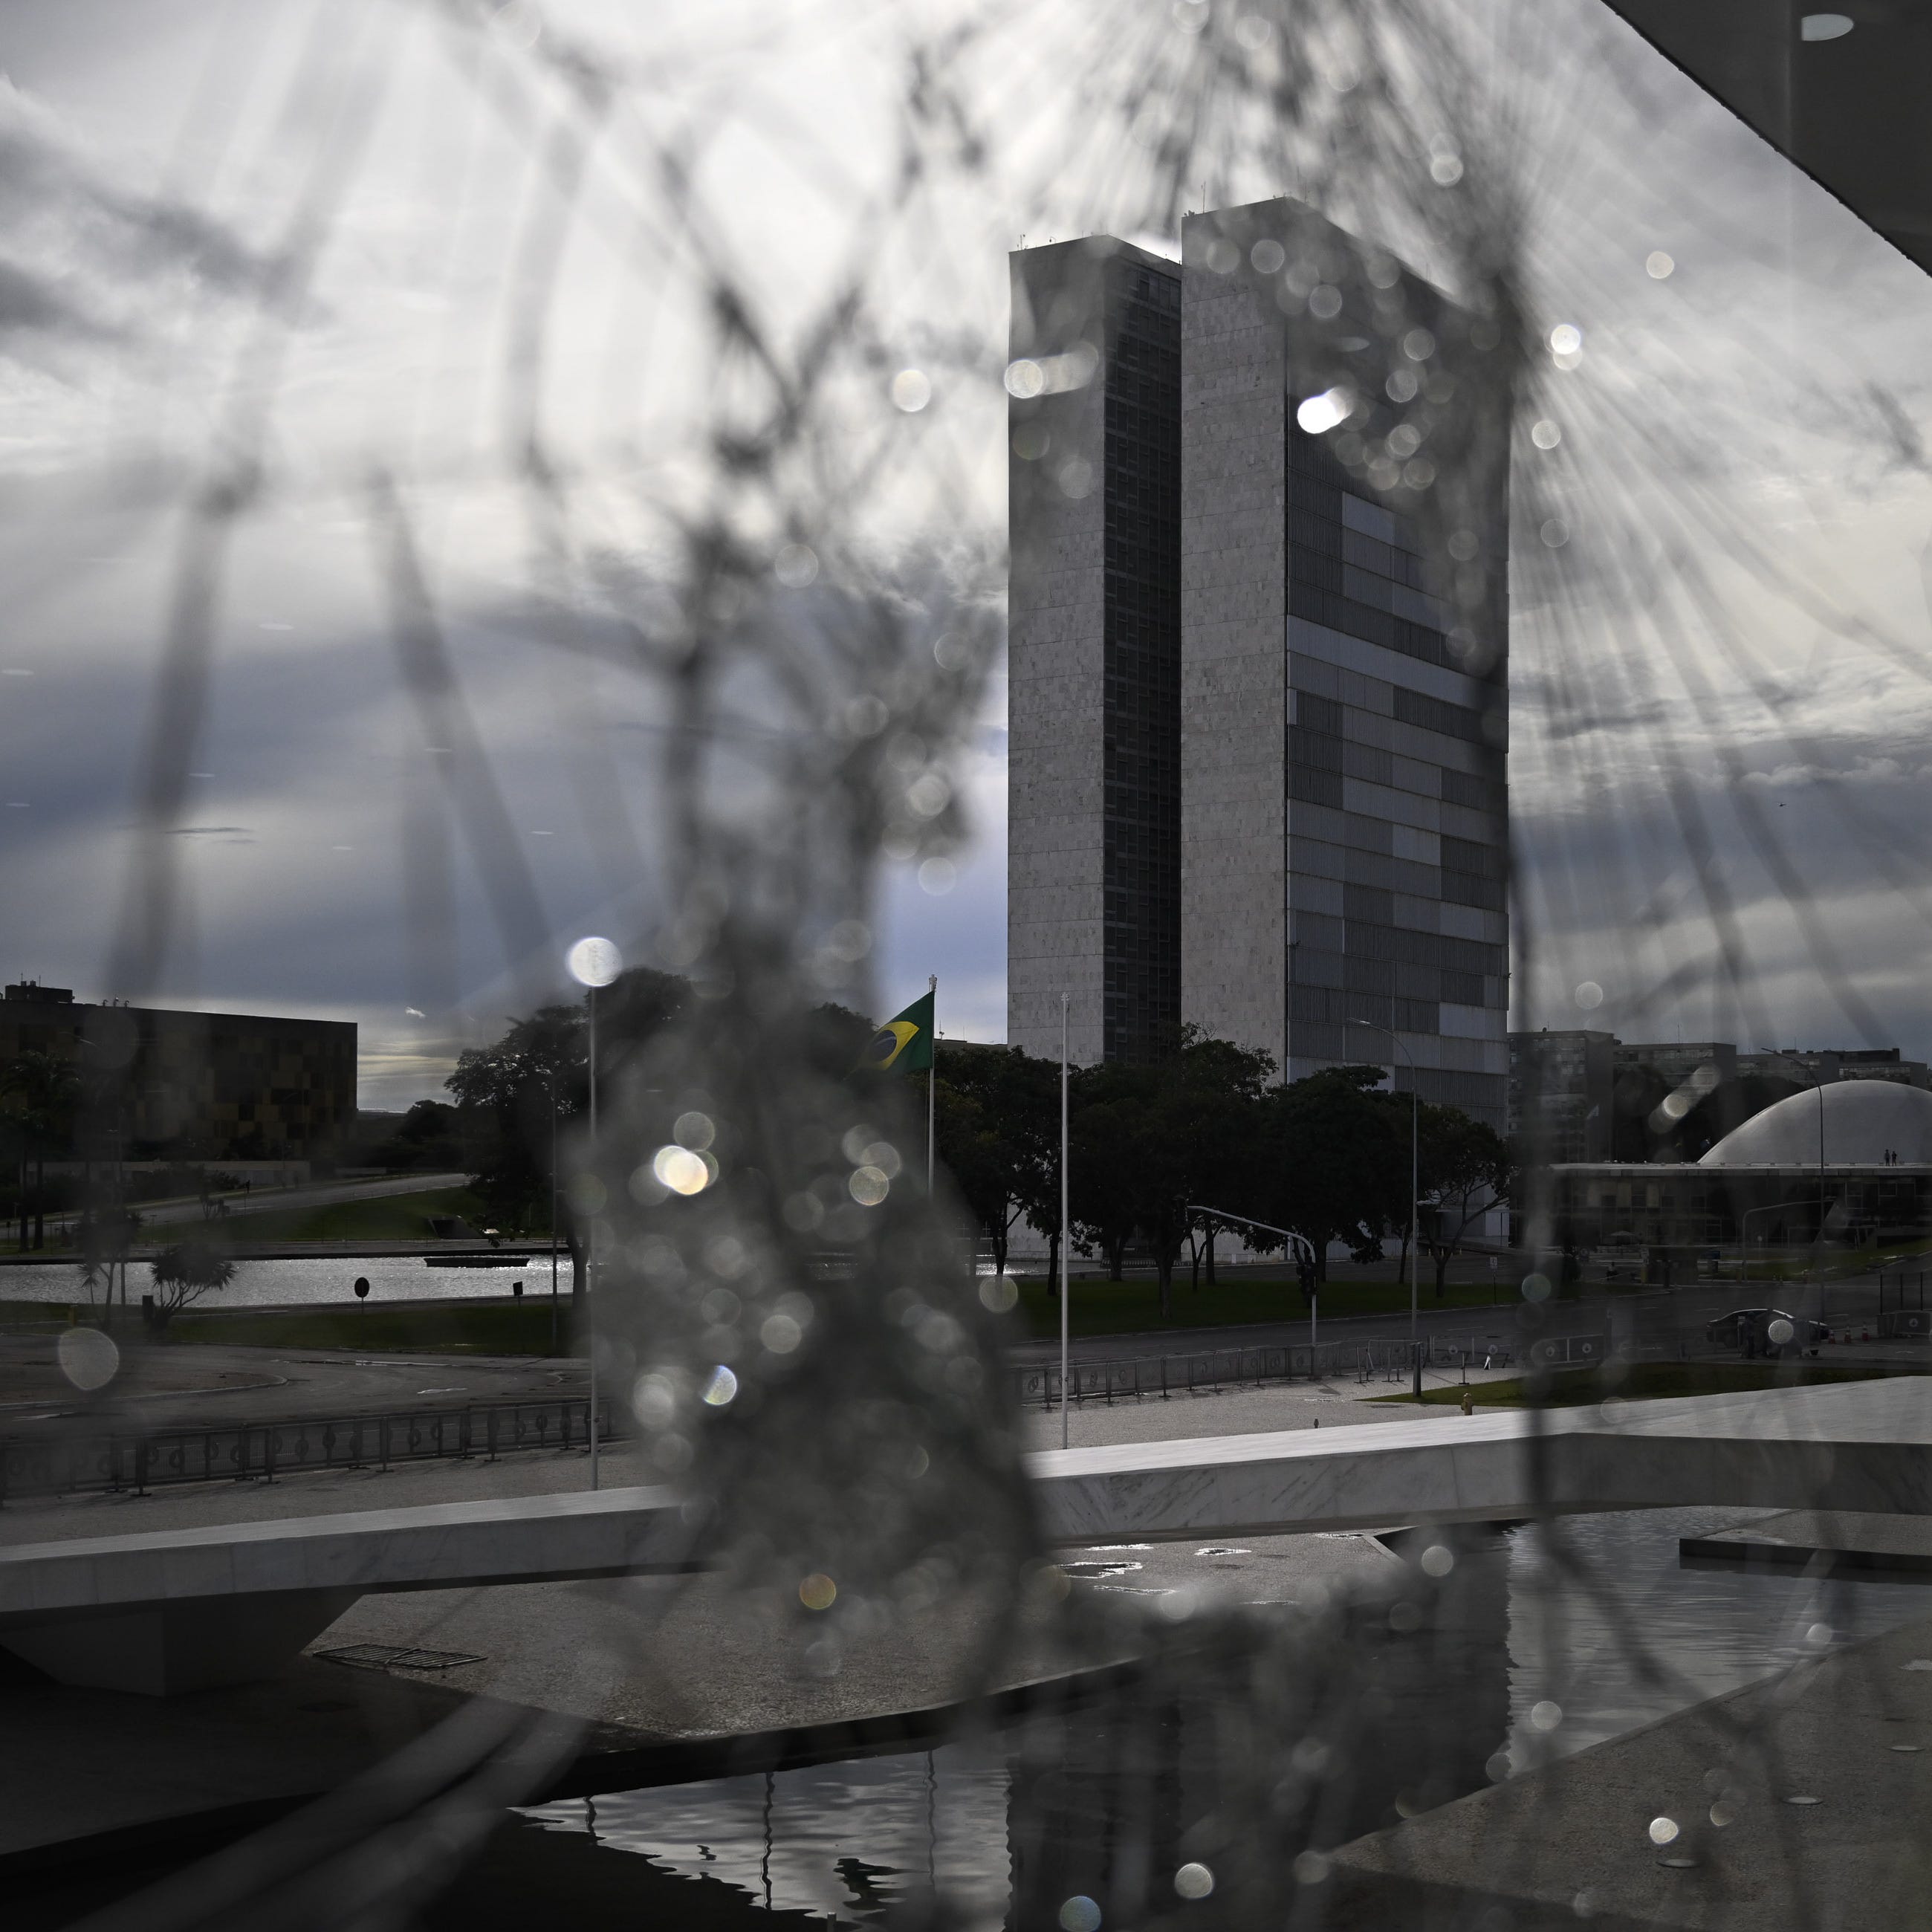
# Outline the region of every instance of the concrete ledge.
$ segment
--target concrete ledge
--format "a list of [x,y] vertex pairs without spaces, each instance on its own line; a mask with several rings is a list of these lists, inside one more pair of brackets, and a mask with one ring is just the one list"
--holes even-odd
[[62,1683],[164,1696],[271,1676],[364,1593],[674,1572],[685,1566],[692,1534],[677,1497],[658,1488],[639,1488],[322,1516],[22,1546],[0,1552],[0,1644]]
[[0,1627],[59,1613],[296,1590],[380,1591],[662,1572],[684,1567],[692,1534],[675,1492],[654,1487],[550,1495],[29,1544],[0,1550]]
[[[1912,1377],[1602,1408],[1462,1417],[1040,1453],[1028,1458],[1049,1540],[1064,1544],[1367,1527],[1395,1522],[1514,1520],[1537,1514],[1698,1505],[1932,1514],[1932,1378]],[[66,1682],[158,1689],[223,1682],[270,1667],[269,1624],[293,1631],[330,1600],[341,1606],[364,1593],[664,1573],[686,1567],[700,1528],[670,1489],[636,1487],[28,1545],[0,1553],[0,1639]],[[132,1644],[159,1660],[128,1676],[118,1654]],[[249,1627],[271,1598],[279,1605],[256,1642]],[[110,1612],[146,1618],[110,1633]]]
[[1932,1520],[1920,1516],[1798,1510],[1742,1528],[1679,1540],[1680,1562],[1686,1567],[1718,1567],[1824,1575],[1858,1574],[1908,1581],[1932,1578]]
[[1077,1542],[1368,1527],[1396,1522],[1512,1520],[1536,1514],[1700,1505],[1932,1514],[1932,1379],[1914,1377],[1614,1406],[1464,1417],[1039,1454],[1029,1459],[1050,1537]]

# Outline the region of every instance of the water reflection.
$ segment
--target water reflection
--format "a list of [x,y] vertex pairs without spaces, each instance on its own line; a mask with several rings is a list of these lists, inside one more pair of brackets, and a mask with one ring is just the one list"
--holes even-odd
[[[526,1267],[429,1268],[421,1256],[243,1258],[230,1286],[199,1305],[201,1309],[317,1305],[357,1307],[352,1284],[358,1276],[370,1280],[371,1302],[511,1297],[512,1282],[521,1280],[526,1298],[548,1299],[552,1284],[548,1247],[518,1247],[510,1251],[531,1257]],[[0,1270],[0,1300],[88,1305],[88,1297],[74,1260],[10,1264]],[[146,1264],[136,1262],[129,1268],[129,1292],[136,1299],[148,1286]],[[561,1258],[560,1293],[566,1301],[571,1292],[571,1266],[567,1253]]]
[[[1686,1508],[1567,1519],[1557,1530],[1558,1546],[1576,1565],[1555,1561],[1540,1532],[1525,1526],[1502,1539],[1508,1574],[1510,1726],[1508,1756],[1512,1773],[1575,1751],[1767,1676],[1826,1648],[1842,1647],[1932,1613],[1932,1598],[1922,1585],[1678,1567],[1678,1542],[1748,1521],[1750,1512]],[[1561,1706],[1562,1722],[1546,1732],[1532,1722],[1534,1707],[1546,1700]]]
[[1004,1749],[991,1739],[927,1751],[626,1792],[528,1810],[524,1815],[553,1832],[590,1834],[599,1844],[646,1857],[662,1872],[730,1885],[766,1911],[802,1912],[837,1924],[861,1924],[902,1901],[942,1894],[963,1932],[1003,1925],[1012,1888],[1006,1840],[1010,1775]]
[[[1739,1511],[1687,1510],[1576,1519],[1561,1526],[1555,1546],[1532,1527],[1428,1535],[1431,1576],[1410,1567],[1404,1591],[1330,1621],[1285,1604],[1257,1614],[1293,1624],[1292,1668],[1258,1670],[1238,1643],[1177,1657],[1130,1688],[1038,1710],[986,1736],[924,1751],[538,1807],[495,1850],[490,1902],[505,1911],[538,1856],[548,1901],[608,1895],[622,1853],[644,1897],[686,1924],[871,1924],[937,1897],[961,1927],[1054,1926],[1070,1901],[1096,1900],[1107,1924],[1157,1922],[1178,1909],[1177,1874],[1212,1879],[1212,1897],[1186,1894],[1190,1924],[1280,1922],[1289,1908],[1293,1854],[1334,1846],[1762,1678],[1798,1660],[1932,1613],[1922,1586],[1679,1568],[1678,1540],[1740,1522]],[[472,1878],[462,1910],[472,1926],[481,1888]]]

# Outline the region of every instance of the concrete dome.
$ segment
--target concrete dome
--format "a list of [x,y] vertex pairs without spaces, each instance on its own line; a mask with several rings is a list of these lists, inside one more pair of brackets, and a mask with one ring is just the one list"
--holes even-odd
[[1776,1166],[1786,1167],[1816,1166],[1820,1160],[1820,1093],[1823,1099],[1825,1162],[1830,1166],[1880,1166],[1888,1149],[1905,1165],[1932,1165],[1932,1093],[1886,1080],[1839,1081],[1787,1096],[1753,1116],[1709,1149],[1698,1163],[1704,1166]]

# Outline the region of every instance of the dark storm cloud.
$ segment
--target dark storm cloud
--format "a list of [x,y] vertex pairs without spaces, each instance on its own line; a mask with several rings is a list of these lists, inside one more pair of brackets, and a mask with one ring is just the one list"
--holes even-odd
[[0,335],[23,331],[104,340],[117,337],[121,332],[106,325],[78,305],[58,283],[10,262],[0,259]]
[[[1923,1056],[1932,1040],[1917,973],[1899,970],[1932,941],[1932,856],[1922,807],[1932,766],[1924,751],[1928,706],[1921,700],[1863,726],[1842,722],[1795,748],[1788,738],[1742,733],[1740,783],[1701,754],[1694,766],[1664,765],[1616,741],[1596,790],[1550,799],[1519,790],[1514,826],[1526,886],[1533,982],[1518,986],[1519,1016],[1543,1025],[1604,1025],[1630,1036],[1736,1036],[1756,1046],[1799,1036],[1853,1044],[1898,1045]],[[1598,1010],[1576,1009],[1571,990],[1582,982],[1602,987],[1606,1002]]]
[[0,335],[21,332],[82,344],[141,332],[156,319],[144,308],[160,282],[179,283],[202,298],[258,295],[272,286],[275,263],[217,218],[174,197],[115,182],[73,141],[46,108],[9,84],[0,83],[0,230],[9,236],[10,259],[0,262]]

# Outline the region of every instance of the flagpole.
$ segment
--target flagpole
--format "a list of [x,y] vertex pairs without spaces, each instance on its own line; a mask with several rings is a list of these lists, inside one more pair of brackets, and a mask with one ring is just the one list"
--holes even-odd
[[[594,1221],[586,1220],[584,1311],[589,1355],[589,1473],[592,1491],[599,1490],[598,1399],[596,1346],[596,1248]],[[587,987],[588,1020],[588,1062],[590,1144],[593,1162],[598,1158],[598,1065],[596,1001],[596,988],[594,984]]]
[[1060,1238],[1059,1251],[1060,1315],[1060,1396],[1063,1449],[1069,1447],[1069,1350],[1070,1286],[1068,1167],[1068,1033],[1069,995],[1063,993],[1063,1042],[1060,1090]]
[[932,1001],[932,1036],[928,1051],[928,1190],[929,1198],[933,1192],[934,1177],[934,1088],[938,1033],[936,1021],[936,998],[937,975],[929,976],[929,995]]

